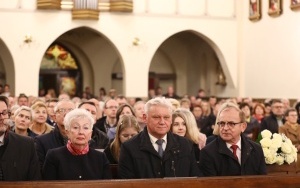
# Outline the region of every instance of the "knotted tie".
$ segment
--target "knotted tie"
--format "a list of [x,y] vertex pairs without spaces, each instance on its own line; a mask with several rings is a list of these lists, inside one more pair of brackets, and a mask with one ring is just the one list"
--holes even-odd
[[163,152],[164,152],[162,147],[163,141],[163,139],[158,139],[156,142],[158,146],[158,153],[160,156],[161,158],[163,156]]
[[232,148],[234,157],[238,160],[237,154],[236,153],[238,146],[236,145],[232,145],[231,148]]

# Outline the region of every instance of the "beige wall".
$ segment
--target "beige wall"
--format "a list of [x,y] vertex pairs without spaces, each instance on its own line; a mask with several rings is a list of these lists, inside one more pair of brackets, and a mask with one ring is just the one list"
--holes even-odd
[[[84,81],[84,86],[91,84],[95,91],[105,83],[110,82],[111,87],[110,72],[101,70],[113,70],[113,66],[117,61],[125,72],[122,88],[123,92],[126,96],[147,96],[148,82],[148,73],[153,56],[162,43],[171,36],[181,31],[190,30],[207,42],[211,48],[215,50],[227,78],[227,87],[211,86],[210,92],[221,97],[238,96],[249,96],[261,98],[278,97],[298,98],[298,87],[300,80],[300,74],[298,74],[300,54],[297,49],[300,39],[299,11],[291,11],[289,7],[289,1],[284,1],[284,10],[281,16],[274,18],[267,15],[267,1],[263,1],[263,19],[257,22],[248,21],[248,1],[228,0],[136,0],[134,13],[130,14],[114,13],[105,12],[100,14],[100,21],[72,20],[70,11],[63,10],[59,11],[49,11],[35,10],[35,1],[31,0],[23,1],[12,0],[8,1],[1,0],[0,5],[0,38],[7,47],[13,59],[15,75],[14,85],[16,94],[23,92],[32,95],[38,95],[38,81],[39,67],[43,54],[49,45],[61,35],[67,31],[79,27],[86,26],[104,35],[112,46],[117,53],[104,57],[113,63],[105,66],[98,61],[106,54],[105,49],[97,55],[87,48],[85,59],[91,62],[87,67],[86,73],[90,66],[93,70],[93,75]],[[182,78],[177,84],[178,93],[194,92],[197,87],[190,83],[185,82],[185,74],[193,68],[190,63],[175,73]],[[28,32],[33,36],[34,42],[29,46],[23,45],[23,39]],[[142,43],[138,46],[132,46],[133,37],[139,37]],[[198,55],[208,62],[214,61],[214,57],[210,55]],[[209,80],[198,84],[212,84],[215,80]],[[210,71],[215,69],[216,64],[208,64]],[[202,76],[209,75],[214,72],[205,72]],[[185,59],[186,62],[193,62],[195,59]],[[202,65],[196,64],[199,68],[203,69]],[[23,3],[19,9],[18,2]],[[120,59],[113,59],[119,55]],[[194,53],[200,53],[196,49]],[[9,67],[6,65],[4,61],[4,67]]]

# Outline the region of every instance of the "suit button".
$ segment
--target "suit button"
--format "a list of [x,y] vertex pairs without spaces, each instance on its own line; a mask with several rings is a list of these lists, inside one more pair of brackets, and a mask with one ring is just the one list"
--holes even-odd
[[158,172],[158,175],[160,175],[160,172]]

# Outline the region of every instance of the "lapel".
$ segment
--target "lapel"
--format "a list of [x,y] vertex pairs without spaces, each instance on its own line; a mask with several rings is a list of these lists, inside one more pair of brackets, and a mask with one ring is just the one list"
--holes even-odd
[[218,140],[216,140],[218,148],[218,152],[221,154],[226,155],[237,161],[230,149],[228,148],[226,144],[220,137],[219,135],[216,139]]
[[241,144],[242,148],[241,153],[241,166],[243,166],[246,162],[250,155],[253,149],[253,147],[251,146],[249,141],[247,139],[249,138],[246,138],[242,133],[241,138]]
[[169,132],[167,134],[167,146],[164,152],[163,160],[165,161],[169,159],[173,156],[175,156],[179,153],[181,152],[179,143],[174,139],[176,139],[173,133]]
[[140,149],[140,150],[149,152],[154,155],[160,158],[159,154],[158,153],[153,146],[150,140],[150,138],[148,134],[147,128],[145,127],[143,131],[139,134],[142,134],[140,135],[141,137],[141,141],[139,145]]

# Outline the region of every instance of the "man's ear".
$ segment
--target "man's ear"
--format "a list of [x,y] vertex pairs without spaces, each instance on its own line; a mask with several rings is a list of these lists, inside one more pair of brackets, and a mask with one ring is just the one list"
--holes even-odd
[[147,121],[147,116],[144,112],[143,117],[143,122],[146,123]]
[[246,130],[247,126],[247,124],[248,123],[244,122],[242,124],[241,122],[242,133]]

